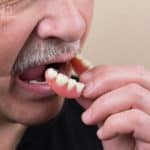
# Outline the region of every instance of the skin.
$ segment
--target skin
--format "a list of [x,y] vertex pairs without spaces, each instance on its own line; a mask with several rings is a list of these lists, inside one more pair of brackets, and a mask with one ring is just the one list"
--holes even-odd
[[[41,104],[35,104],[32,100],[34,96],[21,89],[14,84],[11,84],[12,78],[10,72],[17,56],[21,50],[24,44],[29,38],[33,30],[35,31],[40,39],[43,39],[55,36],[56,37],[68,41],[80,40],[82,46],[89,30],[92,15],[93,1],[91,0],[57,0],[53,1],[47,0],[37,0],[33,1],[27,0],[16,3],[15,7],[5,7],[1,7],[0,35],[0,64],[1,68],[0,77],[0,139],[0,149],[11,150],[15,148],[27,127],[29,125],[40,123],[52,118],[60,111],[63,103],[63,99],[57,96],[52,98],[54,100],[47,104],[39,103]],[[115,149],[124,150],[146,150],[150,149],[150,138],[149,133],[150,123],[150,119],[149,115],[150,111],[150,106],[149,102],[150,96],[150,72],[141,66],[98,66],[85,72],[80,75],[80,81],[85,83],[86,87],[81,98],[77,101],[87,110],[83,113],[82,118],[83,122],[88,125],[98,125],[99,129],[97,133],[98,137],[102,140],[105,150],[117,150]],[[13,91],[10,85],[14,86]],[[61,15],[63,11],[63,16]],[[72,24],[74,25],[72,29]]]
[[116,150],[116,148],[120,150],[146,150],[150,149],[150,137],[149,133],[150,125],[150,115],[149,117],[150,109],[150,105],[149,101],[150,97],[150,72],[141,66],[98,66],[84,73],[80,76],[80,80],[86,84],[86,87],[83,93],[84,100],[78,100],[79,103],[84,106],[87,110],[83,113],[82,118],[83,122],[88,125],[97,124],[99,128],[97,132],[97,136],[103,141],[104,149],[107,150]]
[[40,97],[37,95],[30,93],[19,87],[13,79],[15,78],[11,74],[12,67],[18,55],[21,51],[30,37],[31,42],[32,35],[36,36],[36,40],[43,40],[53,37],[60,39],[67,42],[72,42],[80,40],[81,48],[89,31],[92,16],[93,8],[93,0],[53,0],[14,0],[9,0],[8,3],[5,0],[0,2],[0,58],[0,114],[0,122],[2,122],[0,125],[0,140],[5,142],[0,142],[0,149],[15,149],[15,148],[27,127],[27,126],[41,123],[51,119],[55,117],[60,111],[64,102],[63,98],[59,96],[47,97]]

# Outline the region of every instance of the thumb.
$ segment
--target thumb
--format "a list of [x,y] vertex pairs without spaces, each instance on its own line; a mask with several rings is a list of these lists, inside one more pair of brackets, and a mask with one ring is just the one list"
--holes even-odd
[[81,97],[75,100],[85,109],[87,109],[91,106],[92,102],[90,99],[82,98]]

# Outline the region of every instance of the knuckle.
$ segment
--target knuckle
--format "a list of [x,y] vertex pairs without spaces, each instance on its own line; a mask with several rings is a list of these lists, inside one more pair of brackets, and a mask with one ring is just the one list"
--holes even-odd
[[138,107],[140,102],[143,98],[143,92],[144,94],[143,88],[139,85],[135,83],[130,84],[128,86],[128,90],[131,95],[132,99],[133,107],[136,107],[134,108]]
[[128,85],[129,91],[130,91],[134,94],[140,94],[140,93],[142,89],[140,85],[136,83],[132,83]]
[[144,66],[142,65],[137,65],[136,64],[135,69],[139,74],[141,74],[145,73],[146,70]]
[[118,118],[114,115],[116,114],[112,115],[107,119],[107,125],[109,125],[109,128],[113,129],[117,128],[120,124],[120,119],[116,119]]
[[132,109],[131,112],[131,117],[133,125],[138,128],[143,126],[145,124],[145,120],[143,116],[143,112],[137,109]]

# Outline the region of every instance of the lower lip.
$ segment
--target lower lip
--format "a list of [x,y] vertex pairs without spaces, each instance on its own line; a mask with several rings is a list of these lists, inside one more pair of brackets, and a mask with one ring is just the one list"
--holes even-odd
[[50,87],[49,88],[48,84],[44,83],[46,84],[34,84],[26,82],[25,82],[18,77],[16,79],[16,83],[21,87],[27,91],[31,93],[31,92],[37,95],[42,96],[52,96],[56,95],[54,91],[52,91]]

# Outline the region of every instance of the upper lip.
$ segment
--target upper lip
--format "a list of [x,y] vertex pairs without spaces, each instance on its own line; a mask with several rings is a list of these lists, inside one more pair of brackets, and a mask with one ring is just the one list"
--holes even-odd
[[30,67],[23,69],[25,70],[20,71],[22,70],[16,71],[18,72],[15,71],[13,75],[20,75],[21,74],[26,70],[30,68],[39,66],[44,65],[42,66],[55,63],[63,63],[68,62],[73,58],[74,58],[77,53],[69,53],[67,54],[61,54],[63,55],[56,57],[58,58],[52,59],[53,58],[48,59],[45,61],[41,62],[38,64],[32,64],[32,66],[28,66]]
[[43,65],[45,65],[53,63],[63,63],[70,60],[71,59],[77,54],[80,52],[80,40],[79,40],[72,42],[66,42],[59,39],[52,39],[41,41],[43,40],[36,39],[38,40],[34,43],[35,38],[32,42],[24,44],[26,45],[24,46],[16,59],[15,63],[14,63],[11,71],[11,75],[14,76],[22,73],[26,70],[32,68]]

